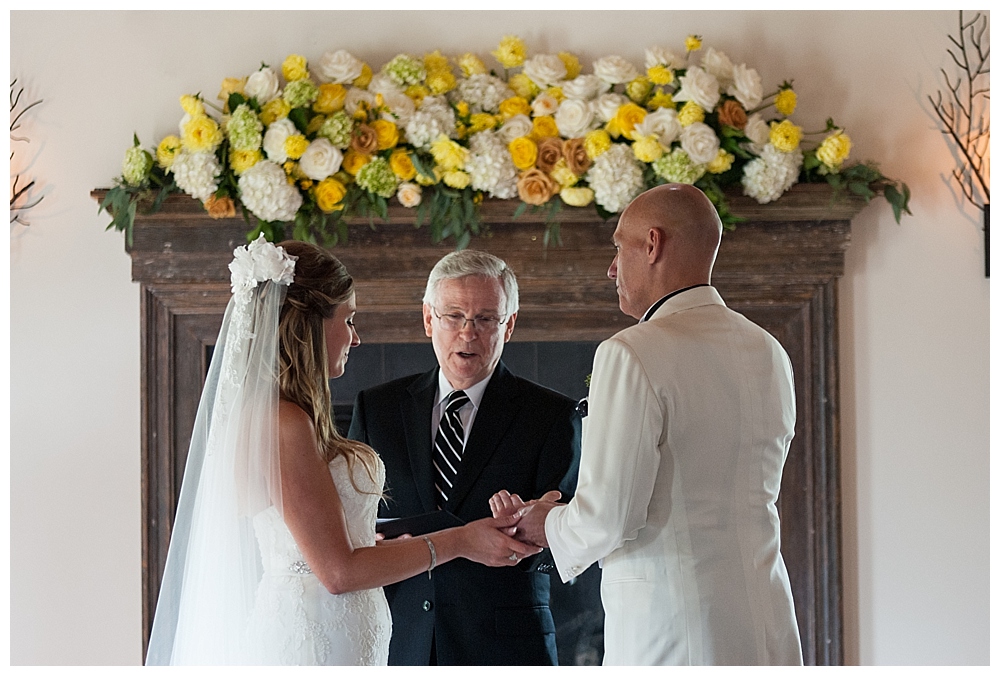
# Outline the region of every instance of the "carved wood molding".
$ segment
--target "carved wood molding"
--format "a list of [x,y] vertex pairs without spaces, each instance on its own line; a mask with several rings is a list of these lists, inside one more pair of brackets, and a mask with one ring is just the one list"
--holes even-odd
[[[852,217],[865,205],[859,197],[836,198],[826,185],[798,185],[776,203],[763,206],[737,194],[730,197],[732,211],[749,219],[723,238],[713,280],[728,304],[773,333],[788,351],[794,367],[798,418],[781,490],[782,550],[790,574],[806,664],[842,664],[842,618],[836,279],[842,276]],[[230,292],[227,267],[235,247],[246,243],[247,224],[241,219],[211,220],[196,200],[176,194],[167,199],[160,213],[137,217],[131,254],[133,280],[142,283],[142,349],[143,637],[146,648],[186,454],[206,366]],[[514,341],[600,341],[634,322],[620,312],[614,286],[605,276],[614,252],[609,242],[615,223],[599,221],[592,210],[567,208],[558,214],[563,246],[542,248],[543,218],[529,213],[513,220],[514,203],[487,201],[480,212],[490,231],[470,244],[504,258],[518,275],[522,301]],[[429,269],[453,244],[431,245],[427,230],[413,228],[413,211],[393,205],[388,223],[359,221],[351,226],[347,244],[333,249],[357,280],[359,331],[367,343],[425,343],[420,317],[420,302]],[[91,193],[100,201],[105,191]]]

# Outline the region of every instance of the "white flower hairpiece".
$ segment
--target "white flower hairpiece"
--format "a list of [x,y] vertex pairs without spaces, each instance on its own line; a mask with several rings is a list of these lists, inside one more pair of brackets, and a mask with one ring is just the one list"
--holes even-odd
[[276,246],[266,240],[262,233],[257,239],[248,245],[239,247],[234,250],[234,260],[229,264],[233,294],[248,292],[262,282],[268,281],[287,286],[293,282],[296,257],[289,254],[281,247]]

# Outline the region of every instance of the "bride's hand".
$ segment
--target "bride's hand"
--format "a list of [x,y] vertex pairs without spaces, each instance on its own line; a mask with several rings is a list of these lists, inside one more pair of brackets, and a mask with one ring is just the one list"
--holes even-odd
[[505,490],[501,490],[490,498],[489,503],[494,518],[501,518],[516,515],[525,504],[521,498],[516,494],[512,494]]
[[510,566],[516,565],[519,561],[542,551],[539,547],[518,541],[506,535],[503,531],[508,530],[516,523],[517,517],[509,516],[502,518],[486,518],[470,522],[460,528],[463,534],[462,556],[471,560],[491,567]]

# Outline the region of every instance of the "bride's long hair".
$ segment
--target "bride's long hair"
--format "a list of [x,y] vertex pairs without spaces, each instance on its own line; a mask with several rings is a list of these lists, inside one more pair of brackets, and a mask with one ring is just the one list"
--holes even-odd
[[279,326],[279,397],[296,404],[310,416],[314,426],[319,454],[328,463],[342,454],[346,458],[352,483],[354,463],[361,462],[370,477],[375,481],[377,457],[372,448],[362,443],[344,438],[338,431],[333,421],[329,383],[328,355],[323,322],[333,316],[338,306],[348,301],[354,290],[354,282],[344,265],[333,255],[316,245],[299,241],[286,241],[279,244],[289,254],[297,257],[293,282],[289,287],[280,313]]

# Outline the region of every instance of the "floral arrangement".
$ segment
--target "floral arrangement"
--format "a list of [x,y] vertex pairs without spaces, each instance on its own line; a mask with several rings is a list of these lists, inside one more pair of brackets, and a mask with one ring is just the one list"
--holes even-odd
[[585,74],[578,57],[568,52],[530,55],[523,40],[507,35],[492,54],[500,68],[492,69],[475,53],[450,58],[436,51],[417,57],[400,53],[376,71],[344,49],[325,53],[314,64],[293,53],[276,69],[266,65],[246,77],[223,79],[217,105],[197,94],[180,96],[183,114],[176,134],[167,135],[152,151],[142,148],[137,136],[124,158],[122,174],[101,205],[130,240],[136,209],[157,210],[167,194],[179,190],[198,199],[213,218],[233,218],[238,205],[251,227],[247,240],[281,238],[290,222],[293,237],[333,245],[347,237],[346,219],[355,216],[387,218],[389,199],[417,211],[417,226],[428,222],[434,242],[452,237],[460,249],[482,230],[477,209],[484,197],[521,200],[516,217],[529,208],[546,210],[546,244],[559,234],[554,216],[562,206],[594,207],[603,219],[619,212],[641,191],[668,181],[693,184],[707,192],[728,228],[741,219],[729,211],[723,189],[734,185],[762,204],[774,201],[798,181],[825,181],[869,199],[881,192],[892,205],[897,222],[908,209],[909,188],[884,176],[874,164],[849,163],[851,138],[831,120],[817,133],[807,133],[791,120],[798,100],[790,80],[766,93],[759,72],[690,36],[679,54],[660,47],[647,48],[642,69],[618,55],[599,58]]

